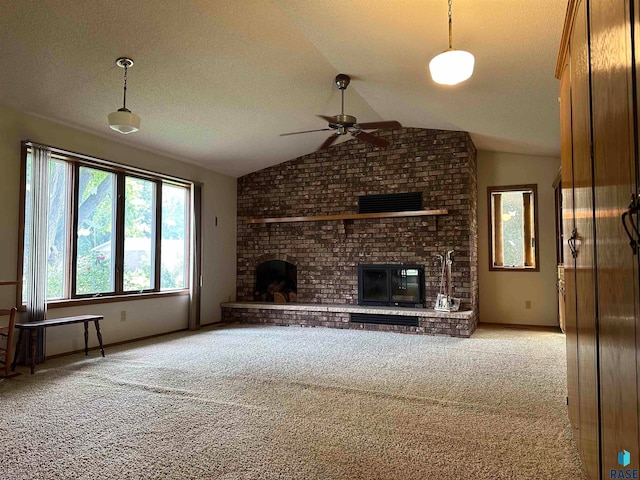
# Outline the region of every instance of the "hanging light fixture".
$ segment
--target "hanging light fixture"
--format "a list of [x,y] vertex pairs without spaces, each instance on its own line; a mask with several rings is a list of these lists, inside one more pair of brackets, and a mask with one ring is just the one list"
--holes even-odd
[[110,113],[108,117],[110,128],[123,134],[133,133],[139,130],[141,121],[140,117],[126,108],[127,76],[127,71],[133,64],[133,59],[122,57],[116,60],[116,65],[124,69],[124,86],[123,107],[114,112]]
[[475,60],[473,55],[467,51],[457,50],[452,47],[452,0],[448,0],[449,48],[442,53],[434,57],[429,64],[429,67],[432,78],[436,83],[448,85],[455,85],[464,81],[471,77],[474,67]]

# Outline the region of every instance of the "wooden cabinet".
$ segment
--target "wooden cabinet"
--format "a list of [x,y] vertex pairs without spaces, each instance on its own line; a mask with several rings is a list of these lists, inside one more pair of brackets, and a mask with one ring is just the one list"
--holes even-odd
[[594,252],[593,186],[591,152],[591,131],[589,91],[589,50],[586,2],[581,0],[573,13],[572,27],[569,37],[569,49],[565,58],[561,80],[562,159],[563,213],[567,250],[564,255],[566,302],[565,316],[567,344],[568,390],[569,414],[582,455],[585,468],[591,479],[599,478],[600,465],[598,424],[597,353],[595,300],[596,296]]
[[570,0],[556,76],[560,77],[562,158],[563,228],[566,240],[564,254],[569,415],[586,470],[591,479],[610,478],[610,469],[620,469],[617,453],[625,450],[630,453],[631,462],[625,469],[639,469],[638,387],[639,383],[638,258],[622,225],[621,216],[628,208],[631,197],[637,193],[638,103],[633,65],[635,61],[632,30],[638,23],[629,1],[619,0]]
[[[579,441],[578,384],[578,360],[575,277],[575,260],[569,247],[570,243],[566,240],[563,244],[563,256],[565,300],[564,305],[565,331],[567,343],[567,371],[568,409],[571,423],[574,428],[574,437]],[[562,69],[560,89],[561,94],[560,99],[561,148],[562,196],[562,216],[564,237],[567,239],[575,237],[575,216],[574,211],[572,146],[570,74],[568,59],[566,56]]]
[[634,294],[638,287],[633,265],[637,257],[629,246],[628,238],[621,221],[621,215],[628,207],[631,198],[636,192],[634,116],[635,106],[632,100],[634,93],[632,62],[633,57],[630,9],[630,1],[599,0],[590,3],[592,69],[592,100],[594,176],[596,213],[598,294],[598,332],[600,372],[600,403],[603,475],[616,466],[617,452],[626,449],[638,469],[638,400],[636,362],[636,322],[634,316]]

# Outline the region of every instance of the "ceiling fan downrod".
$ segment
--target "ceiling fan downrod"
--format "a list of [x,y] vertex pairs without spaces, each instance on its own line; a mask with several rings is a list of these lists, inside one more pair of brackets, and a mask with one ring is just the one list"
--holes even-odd
[[344,94],[346,89],[350,83],[350,79],[349,75],[343,74],[338,74],[335,78],[335,83],[341,92],[341,114],[333,117],[335,122],[334,124],[330,124],[332,128],[337,128],[339,135],[346,135],[348,132],[347,127],[351,127],[357,123],[356,117],[349,115],[345,115],[344,110]]

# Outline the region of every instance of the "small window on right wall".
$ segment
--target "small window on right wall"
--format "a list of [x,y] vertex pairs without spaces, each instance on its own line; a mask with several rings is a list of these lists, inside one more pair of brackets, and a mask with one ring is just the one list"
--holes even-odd
[[495,271],[539,271],[537,240],[538,236],[537,203],[537,185],[517,185],[513,186],[487,187],[488,199],[489,237],[489,269]]

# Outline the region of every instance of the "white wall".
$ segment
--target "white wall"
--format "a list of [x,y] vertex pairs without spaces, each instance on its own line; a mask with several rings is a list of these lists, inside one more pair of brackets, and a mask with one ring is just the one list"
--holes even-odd
[[[480,322],[551,326],[558,326],[557,313],[554,194],[552,186],[560,167],[560,158],[529,156],[494,152],[478,151],[478,196],[479,274]],[[540,268],[540,272],[517,272],[489,271],[489,256],[487,186],[521,185],[519,184],[537,184],[538,196],[538,208],[539,236],[538,240]],[[531,301],[531,309],[525,309],[525,301]]]
[[[105,138],[36,117],[19,113],[7,107],[0,106],[0,236],[0,281],[15,280],[18,262],[21,140],[29,140],[104,159],[202,183],[202,211],[203,219],[202,260],[203,290],[201,306],[202,325],[220,321],[220,303],[235,298],[236,258],[236,179],[194,165],[128,146],[107,137],[119,138],[117,133],[105,128]],[[105,344],[187,328],[188,296],[171,297],[93,305],[49,310],[49,318],[89,313],[104,314],[105,318],[101,325]],[[51,328],[47,334],[47,355],[76,350],[83,347],[82,326],[74,326]],[[15,304],[14,287],[1,287],[0,299],[2,306]],[[90,332],[91,345],[97,345],[94,332]],[[126,311],[127,321],[121,321],[121,311]],[[218,226],[213,220],[218,216]]]

